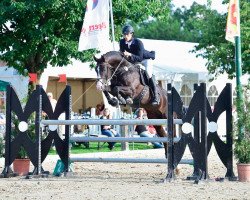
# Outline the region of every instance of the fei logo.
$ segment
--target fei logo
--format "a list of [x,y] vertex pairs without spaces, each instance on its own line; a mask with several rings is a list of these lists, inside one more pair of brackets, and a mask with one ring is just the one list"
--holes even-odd
[[99,0],[88,0],[87,4],[86,11],[93,10],[95,9],[97,5]]

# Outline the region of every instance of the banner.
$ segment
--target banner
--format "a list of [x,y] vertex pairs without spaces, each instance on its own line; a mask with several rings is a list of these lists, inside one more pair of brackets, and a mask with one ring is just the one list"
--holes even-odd
[[226,40],[227,40],[234,43],[235,41],[235,36],[240,36],[240,21],[239,10],[238,6],[239,4],[238,0],[230,0],[229,4],[228,13],[227,21],[226,32]]
[[37,81],[37,73],[30,73],[28,74],[29,76],[29,82],[32,82],[36,83]]
[[83,24],[80,36],[78,50],[81,51],[95,48],[99,48],[100,49],[105,46],[105,44],[109,42],[109,0],[88,0]]
[[59,74],[59,76],[58,74],[59,78],[58,82],[63,82],[67,83],[67,79],[66,74]]

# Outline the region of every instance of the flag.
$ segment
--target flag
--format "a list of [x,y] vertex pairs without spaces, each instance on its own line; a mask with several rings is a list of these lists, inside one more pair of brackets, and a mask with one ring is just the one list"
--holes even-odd
[[239,8],[239,4],[238,0],[230,0],[229,4],[228,13],[227,21],[226,32],[226,40],[227,40],[234,43],[235,41],[235,36],[240,36],[240,19]]
[[60,74],[58,75],[59,77],[59,81],[57,82],[65,82],[66,84],[67,80],[66,74]]
[[88,0],[83,24],[81,31],[79,42],[78,50],[81,51],[89,49],[97,48],[101,48],[105,46],[105,44],[109,42],[109,0]]
[[36,84],[37,80],[37,74],[35,73],[31,73],[27,74],[29,75],[29,82],[35,82]]

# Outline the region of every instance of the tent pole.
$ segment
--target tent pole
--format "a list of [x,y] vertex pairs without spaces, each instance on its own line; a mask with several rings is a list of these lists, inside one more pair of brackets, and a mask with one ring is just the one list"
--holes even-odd
[[110,6],[110,12],[111,22],[112,36],[113,50],[115,50],[115,42],[114,27],[113,15],[112,0],[109,0]]

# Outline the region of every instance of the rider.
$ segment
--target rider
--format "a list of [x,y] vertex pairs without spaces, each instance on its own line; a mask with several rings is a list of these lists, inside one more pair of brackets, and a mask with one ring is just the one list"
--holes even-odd
[[134,30],[132,26],[130,25],[125,25],[122,30],[123,35],[123,39],[120,40],[120,51],[123,52],[127,59],[132,63],[136,63],[140,62],[144,65],[149,76],[149,85],[152,91],[153,95],[152,101],[152,105],[155,106],[159,105],[159,96],[157,92],[156,86],[155,79],[154,75],[152,75],[152,64],[150,64],[151,60],[150,59],[154,60],[155,58],[155,52],[153,51],[150,52],[144,49],[144,45],[143,45],[142,41],[137,38],[134,37]]

